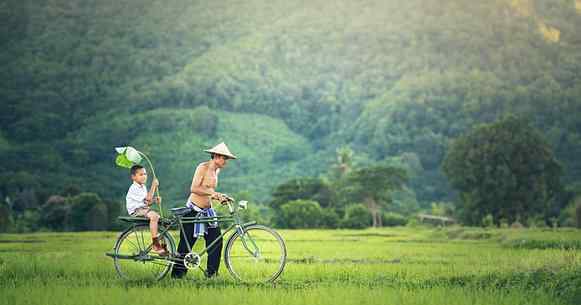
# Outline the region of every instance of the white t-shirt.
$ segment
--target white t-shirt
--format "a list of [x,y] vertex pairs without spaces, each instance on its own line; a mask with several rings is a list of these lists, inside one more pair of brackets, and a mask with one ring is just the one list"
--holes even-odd
[[135,212],[136,209],[141,208],[148,207],[145,201],[147,194],[147,188],[145,185],[141,185],[135,182],[130,186],[126,196],[126,207],[129,214],[130,215]]

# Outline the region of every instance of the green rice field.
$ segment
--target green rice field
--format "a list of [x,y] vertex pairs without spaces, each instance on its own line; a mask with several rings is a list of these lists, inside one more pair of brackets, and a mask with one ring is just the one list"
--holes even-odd
[[121,281],[115,272],[112,259],[103,255],[112,249],[118,232],[108,232],[9,234],[0,235],[0,304],[152,304],[156,303],[189,304],[469,304],[581,304],[581,231],[573,229],[489,229],[454,227],[450,228],[393,228],[358,230],[279,230],[287,243],[288,261],[282,277],[275,284],[242,284],[232,279],[222,263],[219,277],[206,280],[201,272],[191,271],[186,279],[176,280],[167,277],[157,282],[142,281],[132,282]]

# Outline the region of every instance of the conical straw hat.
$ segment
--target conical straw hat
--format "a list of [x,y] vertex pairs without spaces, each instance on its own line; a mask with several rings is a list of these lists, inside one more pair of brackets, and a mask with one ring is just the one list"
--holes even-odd
[[237,159],[237,157],[230,152],[230,151],[224,142],[221,143],[210,149],[204,150],[205,152],[212,153],[225,156],[232,159]]

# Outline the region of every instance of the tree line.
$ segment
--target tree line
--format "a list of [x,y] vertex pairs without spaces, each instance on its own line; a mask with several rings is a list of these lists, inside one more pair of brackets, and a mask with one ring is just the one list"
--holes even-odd
[[[458,195],[475,204],[473,191],[484,195],[447,174],[466,172],[444,164],[453,142],[478,124],[490,124],[511,113],[528,118],[531,126],[541,131],[561,166],[561,190],[548,208],[534,205],[536,213],[551,212],[536,222],[567,218],[559,211],[575,211],[567,203],[574,200],[581,180],[581,131],[578,119],[581,108],[581,42],[578,37],[581,19],[572,3],[543,0],[462,2],[455,0],[433,1],[337,1],[346,14],[332,16],[318,8],[328,4],[322,0],[292,2],[274,0],[269,12],[261,11],[257,3],[222,0],[201,10],[199,4],[184,0],[126,2],[112,1],[41,1],[31,6],[22,1],[8,0],[0,7],[0,21],[5,31],[0,31],[0,105],[0,200],[5,208],[24,201],[33,206],[42,206],[54,194],[63,194],[68,187],[93,191],[104,201],[118,201],[124,191],[123,175],[111,167],[109,152],[112,146],[137,143],[162,156],[158,170],[177,181],[167,195],[176,201],[182,198],[189,172],[182,165],[202,157],[185,155],[226,137],[239,140],[238,148],[249,155],[263,156],[234,168],[225,182],[274,210],[268,203],[276,198],[273,191],[279,183],[303,175],[324,178],[340,196],[340,201],[353,195],[326,172],[338,148],[351,147],[359,168],[375,164],[405,167],[408,177],[401,189],[391,193],[390,207],[383,210],[406,216],[420,210],[448,211]],[[467,223],[477,223],[489,214],[495,221],[515,222],[517,213],[502,211],[502,204],[519,201],[520,210],[528,207],[523,194],[471,215],[462,214]],[[371,225],[385,222],[375,206],[388,199],[368,197],[373,199],[352,198],[339,205],[361,204],[372,214]],[[276,139],[285,145],[257,151],[266,136],[256,131],[281,131],[268,135],[268,146]],[[505,178],[521,168],[495,167],[491,170]],[[553,194],[553,187],[531,195],[534,202]],[[513,190],[529,183],[541,183],[533,179],[529,181],[514,180]],[[541,29],[549,27],[560,35],[547,37]],[[343,219],[346,206],[334,211]],[[255,182],[274,177],[267,186]],[[264,164],[264,171],[253,170]],[[518,220],[529,221],[523,214]]]

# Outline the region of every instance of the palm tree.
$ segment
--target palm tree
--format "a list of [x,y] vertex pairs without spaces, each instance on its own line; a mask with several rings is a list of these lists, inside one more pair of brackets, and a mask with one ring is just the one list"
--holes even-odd
[[352,171],[349,175],[347,180],[349,184],[349,192],[353,196],[359,197],[369,210],[372,216],[372,220],[373,227],[382,227],[382,222],[381,203],[388,202],[390,193],[397,190],[401,190],[408,178],[405,170],[401,168],[397,167],[382,165],[365,168]]

